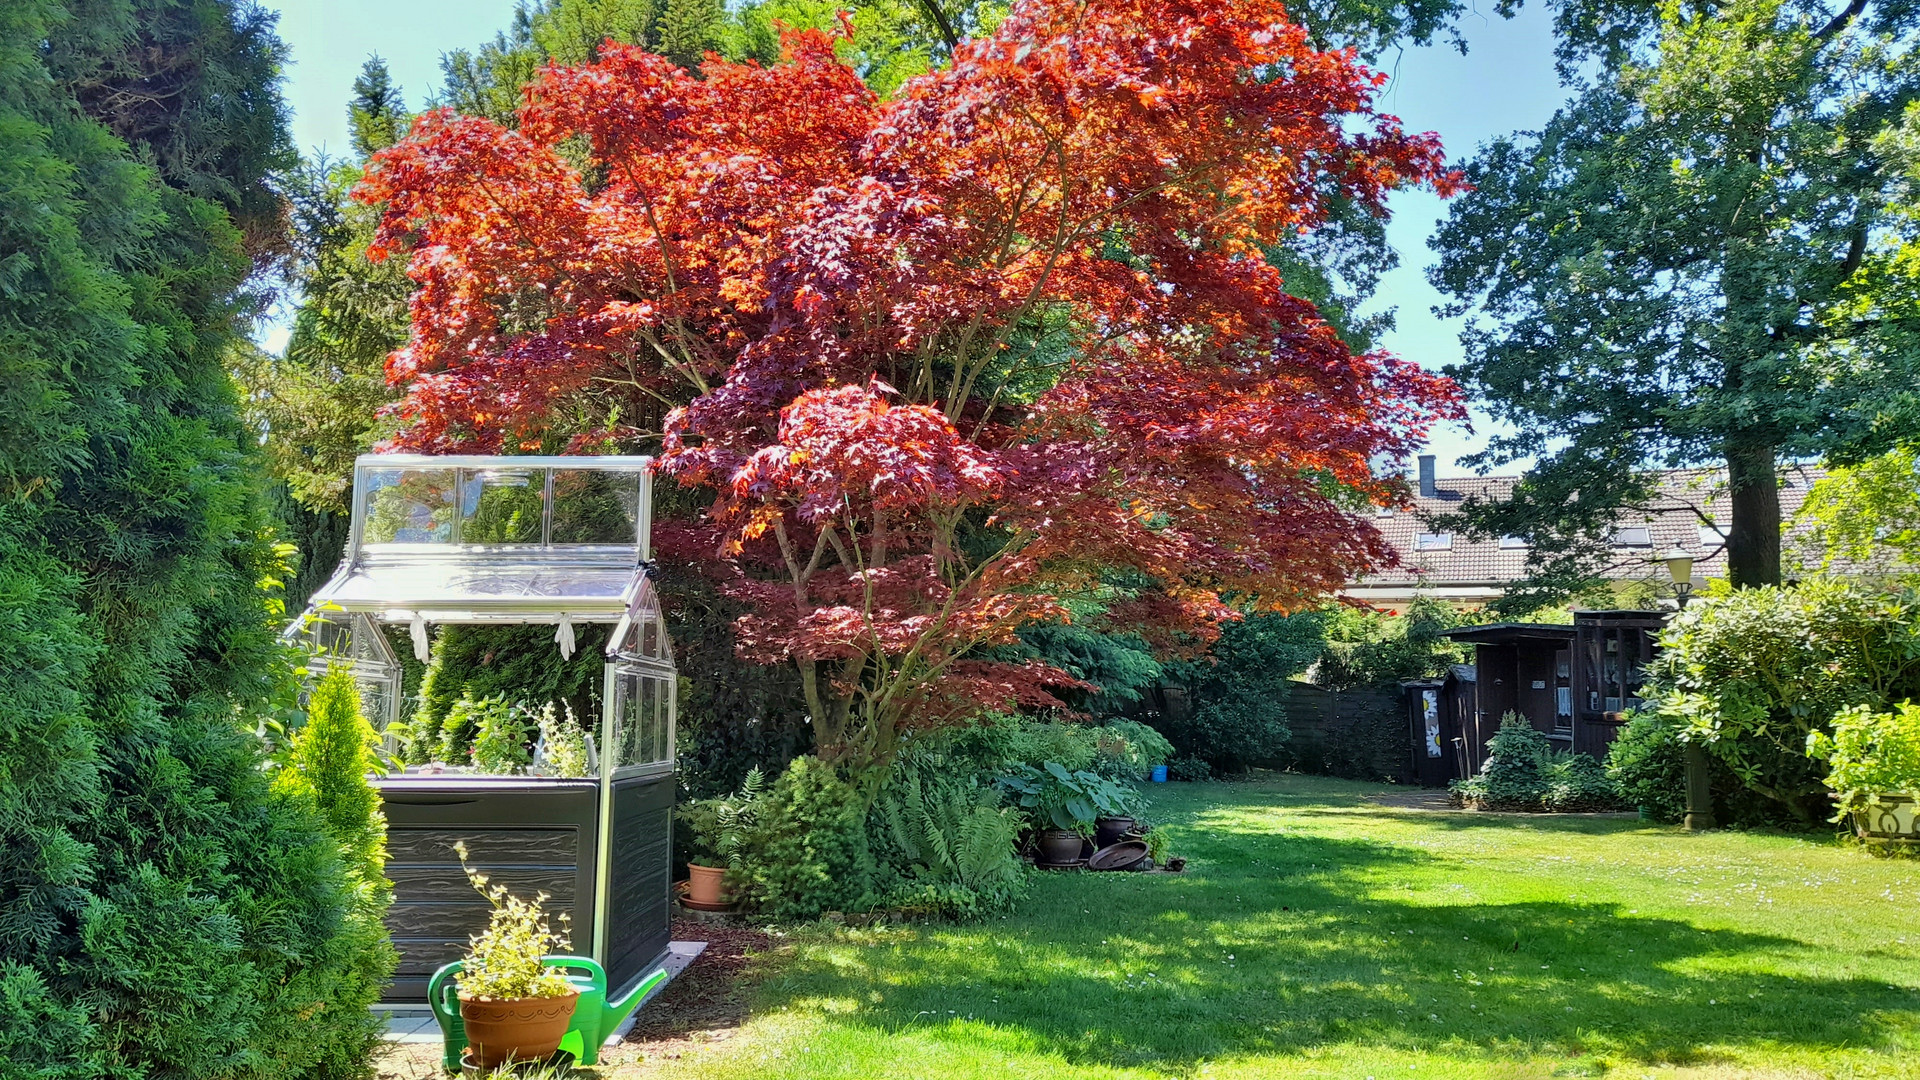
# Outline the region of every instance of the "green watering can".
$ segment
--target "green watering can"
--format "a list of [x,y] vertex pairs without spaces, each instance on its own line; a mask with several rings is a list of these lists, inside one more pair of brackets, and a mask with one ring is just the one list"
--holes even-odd
[[[560,969],[580,995],[569,1027],[558,1048],[585,1066],[597,1064],[598,1050],[610,1033],[632,1012],[649,993],[669,977],[665,967],[652,971],[619,1001],[607,1003],[607,976],[600,964],[590,958],[564,955],[543,957],[543,965]],[[463,961],[454,961],[437,970],[428,983],[427,998],[444,1037],[444,1065],[449,1072],[459,1072],[467,1042],[453,975],[463,969]]]

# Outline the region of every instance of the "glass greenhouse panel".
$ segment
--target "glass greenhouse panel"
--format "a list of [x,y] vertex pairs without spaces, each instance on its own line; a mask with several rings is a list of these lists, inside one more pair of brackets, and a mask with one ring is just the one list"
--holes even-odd
[[460,543],[480,545],[535,545],[543,543],[548,470],[527,468],[494,468],[462,470]]
[[456,518],[455,469],[366,469],[361,493],[364,521],[362,542],[373,544],[445,544],[453,542]]
[[641,523],[640,502],[642,475],[603,470],[555,468],[552,475],[554,505],[551,544],[634,545]]
[[670,766],[673,756],[675,693],[675,681],[671,674],[632,665],[616,665],[613,679],[613,700],[609,718],[611,729],[607,734],[607,744],[611,749],[610,769],[615,770],[652,766]]
[[336,666],[344,666],[353,674],[361,700],[362,711],[377,731],[383,731],[399,717],[403,671],[378,625],[365,615],[332,612],[310,615],[290,627],[285,639],[304,644],[312,654],[306,669],[315,679]]

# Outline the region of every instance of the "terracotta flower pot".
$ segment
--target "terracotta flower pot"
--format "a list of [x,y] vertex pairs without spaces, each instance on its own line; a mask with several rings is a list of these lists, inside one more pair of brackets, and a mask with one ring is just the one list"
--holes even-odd
[[1075,862],[1081,855],[1083,841],[1079,834],[1070,830],[1049,829],[1040,831],[1037,840],[1040,862],[1058,865]]
[[575,992],[562,997],[551,997],[502,1000],[460,998],[460,1012],[467,1036],[469,1055],[474,1065],[486,1072],[512,1061],[543,1061],[554,1054],[568,1029],[579,995]]
[[710,867],[689,863],[689,885],[687,898],[696,904],[715,905],[723,905],[726,901],[723,886],[725,868]]

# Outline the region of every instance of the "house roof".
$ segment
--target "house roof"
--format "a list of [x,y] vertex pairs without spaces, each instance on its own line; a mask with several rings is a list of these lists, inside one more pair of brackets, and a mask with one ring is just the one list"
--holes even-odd
[[[1384,569],[1354,582],[1355,586],[1501,586],[1525,577],[1529,551],[1525,546],[1498,538],[1474,539],[1442,532],[1428,522],[1435,516],[1456,511],[1470,498],[1491,499],[1505,498],[1520,478],[1513,476],[1438,478],[1433,495],[1415,493],[1413,510],[1379,511],[1372,520],[1398,554],[1401,565]],[[1731,503],[1724,469],[1679,469],[1660,471],[1658,491],[1647,507],[1620,511],[1615,520],[1616,535],[1624,542],[1615,547],[1607,576],[1619,580],[1664,577],[1663,554],[1677,546],[1695,555],[1695,578],[1723,577],[1726,572],[1725,543],[1713,530],[1731,521]],[[1786,465],[1780,469],[1780,501],[1783,520],[1798,510],[1811,483],[1824,474],[1816,466]]]

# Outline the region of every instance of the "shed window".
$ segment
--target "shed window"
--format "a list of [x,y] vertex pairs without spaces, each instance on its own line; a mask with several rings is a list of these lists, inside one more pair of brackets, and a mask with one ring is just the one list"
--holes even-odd
[[1632,548],[1652,548],[1651,532],[1649,526],[1629,526],[1616,529],[1614,537],[1615,547]]
[[1450,550],[1454,541],[1451,533],[1419,533],[1416,539],[1416,548],[1421,551],[1442,550]]

